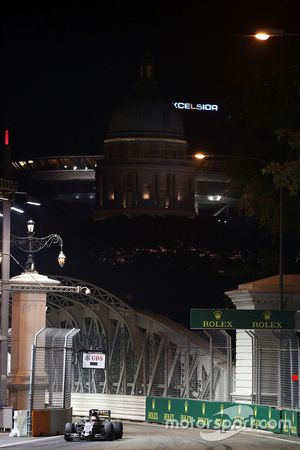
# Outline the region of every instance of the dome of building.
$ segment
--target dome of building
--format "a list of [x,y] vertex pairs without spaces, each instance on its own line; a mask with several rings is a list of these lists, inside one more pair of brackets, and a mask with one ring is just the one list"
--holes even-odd
[[183,122],[180,114],[173,105],[171,101],[162,96],[159,92],[153,77],[153,66],[150,64],[140,66],[140,78],[132,95],[128,97],[120,103],[112,113],[108,127],[106,138],[129,137],[156,137],[184,139],[184,131]]
[[106,138],[121,137],[160,137],[179,138],[184,139],[184,133],[182,120],[180,114],[171,103],[164,98],[157,92],[148,90],[149,91],[138,91],[130,98],[120,103],[112,114],[109,124]]
[[99,219],[121,215],[126,215],[131,217],[140,215],[159,216],[189,216],[194,215],[194,165],[191,160],[187,158],[187,150],[188,144],[184,135],[183,123],[180,114],[170,100],[161,95],[154,80],[154,67],[150,58],[144,58],[139,67],[139,77],[132,95],[120,103],[112,114],[104,142],[104,160],[97,166],[96,175],[96,203],[97,211],[94,217]]

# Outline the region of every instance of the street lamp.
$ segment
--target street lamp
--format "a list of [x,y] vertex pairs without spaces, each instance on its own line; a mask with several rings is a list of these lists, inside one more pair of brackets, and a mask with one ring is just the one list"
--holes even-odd
[[11,235],[11,244],[15,246],[22,251],[28,254],[27,259],[25,266],[26,271],[31,272],[35,272],[35,265],[34,261],[33,254],[41,250],[46,247],[49,247],[53,244],[60,244],[60,251],[57,259],[60,267],[63,267],[65,263],[66,257],[63,251],[63,241],[61,237],[57,234],[53,234],[43,237],[35,237],[35,223],[31,218],[27,223],[27,237],[22,237]]
[[[279,187],[279,309],[281,310],[283,306],[284,283],[283,282],[283,189],[281,185]],[[233,155],[215,154],[217,155],[207,154],[202,152],[198,152],[193,155],[195,159],[202,160],[208,157],[234,159],[232,158],[247,160],[253,160],[261,163],[264,165],[268,165],[268,162],[260,158],[250,156],[238,155],[237,156]]]
[[258,40],[263,41],[269,40],[267,39],[274,37],[294,36],[300,36],[300,33],[287,33],[280,29],[265,29],[257,31],[253,36]]
[[[279,256],[279,267],[280,289],[280,309],[282,308],[283,302],[283,189],[281,185],[279,187]],[[280,37],[282,38],[286,36],[299,37],[300,33],[287,33],[282,30],[278,30],[266,29],[257,32],[254,36],[257,39],[261,41],[265,41],[273,37]]]

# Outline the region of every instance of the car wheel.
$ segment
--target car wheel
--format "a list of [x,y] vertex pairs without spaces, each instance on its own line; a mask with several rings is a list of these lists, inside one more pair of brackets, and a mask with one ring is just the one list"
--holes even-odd
[[104,439],[108,441],[112,441],[114,438],[114,428],[112,423],[110,422],[106,422],[104,425]]
[[123,426],[122,422],[118,421],[114,422],[113,421],[114,434],[114,438],[117,439],[121,439],[123,435]]
[[73,437],[72,437],[68,434],[64,434],[64,437],[65,441],[73,441]]
[[76,433],[76,428],[74,423],[66,423],[65,426],[65,431],[66,435],[68,433]]

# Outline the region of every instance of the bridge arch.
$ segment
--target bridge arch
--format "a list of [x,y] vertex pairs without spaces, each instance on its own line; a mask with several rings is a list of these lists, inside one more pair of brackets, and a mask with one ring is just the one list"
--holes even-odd
[[[138,395],[149,395],[200,398],[209,398],[211,358],[209,337],[201,336],[162,316],[133,308],[111,293],[97,286],[78,279],[51,275],[50,277],[59,280],[63,286],[86,286],[91,290],[91,294],[68,292],[47,292],[47,322],[50,327],[69,328],[75,327],[82,330],[74,337],[73,392]],[[80,350],[102,348],[107,352],[107,367],[105,371],[97,369],[81,369]],[[226,386],[227,358],[220,352],[214,352],[214,374],[219,373],[214,388],[224,394],[222,386]]]

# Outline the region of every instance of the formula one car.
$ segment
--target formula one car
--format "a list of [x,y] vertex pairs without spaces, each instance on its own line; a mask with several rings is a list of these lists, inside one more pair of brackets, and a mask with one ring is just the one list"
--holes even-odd
[[119,421],[111,422],[111,410],[90,409],[89,412],[89,419],[85,421],[77,423],[66,423],[65,428],[64,439],[67,441],[92,440],[105,440],[109,441],[122,438],[123,434],[123,424]]

